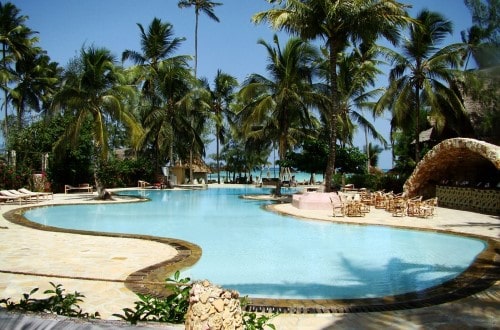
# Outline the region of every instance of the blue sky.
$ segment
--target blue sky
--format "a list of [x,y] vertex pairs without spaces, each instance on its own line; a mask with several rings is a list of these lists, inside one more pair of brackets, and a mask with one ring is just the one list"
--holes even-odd
[[[39,33],[39,45],[47,51],[52,60],[64,66],[72,57],[76,56],[84,45],[91,45],[109,48],[119,60],[124,49],[128,49],[140,51],[139,29],[135,23],[140,23],[146,28],[155,16],[174,25],[174,36],[187,38],[177,54],[194,55],[194,27],[195,17],[193,8],[178,9],[176,0],[10,0],[21,10],[21,14],[29,16],[28,26]],[[214,0],[224,4],[214,9],[221,23],[210,20],[205,14],[200,16],[198,55],[198,76],[206,76],[210,82],[219,69],[236,77],[240,83],[251,73],[265,74],[266,52],[263,46],[256,43],[261,38],[270,43],[274,32],[264,24],[255,26],[251,21],[252,14],[271,8],[266,0]],[[414,7],[409,11],[413,16],[424,8],[440,12],[453,22],[455,31],[447,43],[460,42],[460,31],[467,29],[472,24],[470,14],[462,0],[400,0]],[[387,137],[389,132],[388,117],[375,120],[376,127]],[[382,153],[379,164],[380,168],[391,168],[390,151]],[[364,145],[364,138],[361,132],[357,135],[355,143],[358,147]],[[386,84],[387,77],[380,77],[379,81],[382,86]],[[280,39],[283,44],[286,40],[286,35],[280,33]],[[210,147],[206,153],[213,153]]]

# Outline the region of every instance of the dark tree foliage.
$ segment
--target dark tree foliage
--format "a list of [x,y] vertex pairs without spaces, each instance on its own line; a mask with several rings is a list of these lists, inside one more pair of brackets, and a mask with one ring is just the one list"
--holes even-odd
[[[287,165],[288,165],[301,171],[311,173],[320,173],[325,168],[327,159],[328,150],[328,146],[325,141],[317,140],[309,140],[303,143],[301,153],[289,152],[287,158]],[[336,172],[345,173],[356,173],[360,174],[365,173],[366,167],[366,155],[357,148],[351,147],[338,147],[336,149],[336,155],[337,163]]]

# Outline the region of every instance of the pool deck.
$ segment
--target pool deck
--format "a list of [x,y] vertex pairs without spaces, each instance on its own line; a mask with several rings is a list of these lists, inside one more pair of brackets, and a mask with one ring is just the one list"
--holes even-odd
[[[61,285],[69,292],[77,291],[85,295],[84,302],[80,304],[84,312],[92,313],[98,311],[104,320],[116,320],[112,313],[121,313],[124,307],[133,307],[138,297],[124,285],[130,274],[177,257],[179,251],[163,242],[125,237],[94,236],[34,229],[8,221],[4,215],[21,207],[57,204],[94,203],[91,194],[81,193],[54,194],[53,199],[32,204],[22,205],[11,203],[1,204],[0,231],[0,298],[10,298],[16,300],[36,287],[42,292],[50,287],[49,281]],[[390,311],[354,313],[282,314],[270,321],[279,329],[419,329],[423,328],[436,329],[492,329],[500,327],[500,277],[495,284],[485,290],[457,300],[427,307]],[[434,218],[393,217],[384,210],[372,209],[368,215],[360,218],[332,217],[330,211],[297,209],[289,203],[273,205],[275,211],[300,218],[361,224],[382,225],[444,231],[488,237],[498,243],[500,236],[500,218],[494,216],[443,208],[439,208]],[[173,329],[184,329],[182,325],[169,327]],[[498,250],[494,261],[498,263]]]

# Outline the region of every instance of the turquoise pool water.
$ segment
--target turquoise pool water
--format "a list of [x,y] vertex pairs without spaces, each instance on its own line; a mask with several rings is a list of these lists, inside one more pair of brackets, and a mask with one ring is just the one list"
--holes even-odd
[[203,251],[200,261],[189,269],[183,271],[183,275],[195,280],[207,279],[221,286],[237,290],[243,295],[258,297],[309,299],[318,298],[360,298],[379,297],[416,291],[440,284],[462,273],[485,247],[486,243],[480,240],[445,234],[399,229],[377,226],[360,226],[301,220],[266,211],[260,207],[269,202],[244,200],[238,197],[243,194],[261,194],[263,189],[248,187],[239,189],[231,188],[227,189],[213,188],[207,190],[187,191],[154,190],[126,192],[130,194],[141,194],[150,198],[151,202],[123,204],[78,205],[36,208],[25,213],[26,217],[32,221],[56,227],[108,232],[144,234],[183,239],[199,245]]

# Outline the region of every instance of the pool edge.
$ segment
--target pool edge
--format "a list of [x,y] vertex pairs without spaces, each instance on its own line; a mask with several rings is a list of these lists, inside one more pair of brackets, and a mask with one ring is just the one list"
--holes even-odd
[[[487,242],[487,247],[476,258],[470,267],[457,277],[440,285],[416,292],[379,298],[357,299],[286,299],[264,298],[249,298],[245,309],[249,311],[275,313],[334,313],[375,312],[426,307],[456,300],[467,297],[490,287],[497,281],[500,270],[497,251],[500,251],[500,244],[498,240],[490,237],[465,233],[459,233],[437,229],[398,227],[400,226],[378,224],[382,226],[422,231],[428,231],[479,239]],[[140,239],[158,242],[170,245],[176,249],[178,253],[175,257],[139,270],[129,275],[123,282],[127,288],[136,293],[149,294],[156,296],[164,296],[167,292],[164,287],[166,278],[174,272],[188,267],[196,263],[202,255],[202,249],[195,244],[182,240],[146,235],[122,234],[66,229],[39,224],[31,221],[24,217],[24,213],[31,209],[41,207],[50,207],[56,205],[46,205],[42,206],[30,206],[14,209],[3,214],[4,218],[9,221],[30,228],[47,231],[96,236]],[[357,223],[353,225],[375,225],[369,224]],[[76,277],[68,278],[81,279]]]

